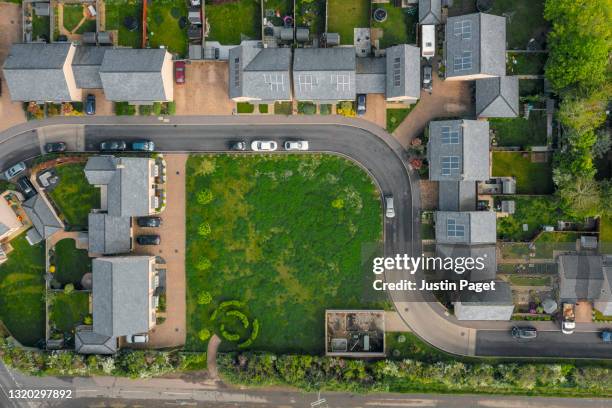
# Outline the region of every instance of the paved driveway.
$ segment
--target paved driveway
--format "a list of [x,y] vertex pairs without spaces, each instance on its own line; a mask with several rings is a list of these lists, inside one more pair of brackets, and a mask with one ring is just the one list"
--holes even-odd
[[231,115],[234,108],[234,102],[229,99],[228,92],[228,66],[226,61],[193,61],[186,65],[186,83],[181,85],[174,85],[174,100],[176,101],[177,115]]
[[[21,42],[21,17],[20,6],[16,4],[0,2],[0,66],[2,66],[8,54],[11,44]],[[22,108],[22,104],[18,102],[11,102],[9,92],[1,69],[0,72],[1,89],[0,102],[0,131],[1,131],[25,121],[25,116]]]
[[166,262],[166,320],[151,331],[149,345],[155,348],[179,346],[185,344],[186,328],[186,303],[185,270],[185,168],[187,154],[170,154],[165,156],[167,167],[167,207],[162,213],[163,224],[160,228],[150,229],[143,229],[136,226],[134,230],[134,236],[143,233],[152,233],[159,234],[161,238],[161,246],[139,246],[135,244],[135,253],[161,256]]
[[374,123],[382,128],[386,128],[386,102],[385,98],[383,94],[368,94],[366,101],[366,113],[362,118]]

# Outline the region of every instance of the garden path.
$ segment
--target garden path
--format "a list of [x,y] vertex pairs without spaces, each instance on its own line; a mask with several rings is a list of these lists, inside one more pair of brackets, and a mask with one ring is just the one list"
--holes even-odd
[[217,354],[218,350],[221,343],[221,339],[215,334],[210,338],[207,348],[207,367],[209,375],[211,379],[219,379],[218,373],[217,362],[216,364]]

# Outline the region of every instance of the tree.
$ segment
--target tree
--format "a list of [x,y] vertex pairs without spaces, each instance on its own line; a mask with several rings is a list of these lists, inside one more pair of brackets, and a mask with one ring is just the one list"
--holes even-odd
[[597,159],[601,159],[607,154],[610,149],[612,145],[612,141],[609,133],[605,129],[597,132],[597,138],[592,148],[592,152],[593,156]]
[[586,177],[582,176],[565,180],[558,188],[557,193],[567,213],[576,217],[582,218],[599,215],[601,208],[601,190],[599,184],[591,177]]
[[588,96],[584,96],[575,92],[567,95],[560,104],[558,116],[560,121],[565,128],[569,127],[580,134],[587,131],[596,129],[604,123],[606,118],[606,108],[607,100],[611,92],[607,85],[599,91]]
[[211,336],[211,334],[209,330],[207,329],[203,329],[198,332],[198,338],[203,342],[208,340]]

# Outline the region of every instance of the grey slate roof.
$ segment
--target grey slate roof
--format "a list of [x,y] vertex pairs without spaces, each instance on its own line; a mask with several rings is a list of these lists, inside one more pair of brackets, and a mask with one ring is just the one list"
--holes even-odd
[[4,77],[12,100],[17,101],[40,101],[63,102],[72,101],[68,84],[63,68],[67,61],[70,50],[74,45],[67,43],[29,43],[27,44],[13,44],[3,66]]
[[398,98],[405,97],[415,99],[420,97],[421,78],[420,69],[420,48],[411,45],[403,44],[390,47],[386,49],[387,68],[386,83],[386,98]]
[[63,230],[64,226],[62,222],[58,218],[53,210],[49,206],[39,193],[26,201],[21,205],[32,222],[34,228],[40,237],[47,239],[56,232]]
[[88,221],[89,253],[107,255],[122,254],[130,252],[131,248],[131,217],[116,217],[101,213],[89,213]]
[[[431,121],[429,125],[428,157],[429,163],[429,179],[437,181],[480,181],[489,179],[489,123],[485,121],[463,120],[448,120],[444,121]],[[443,162],[451,157],[458,157],[458,168],[451,170],[450,174],[443,174]],[[446,141],[443,137],[443,132],[447,131],[452,134],[457,134],[459,138]]]
[[[446,77],[456,77],[469,75],[482,74],[497,76],[504,76],[506,72],[506,60],[505,56],[506,46],[506,21],[504,17],[481,13],[472,14],[448,18],[445,30],[445,43]],[[471,65],[456,70],[454,64],[455,58],[461,58],[465,53],[471,53]],[[464,22],[466,27],[470,27],[470,35],[467,34],[468,29],[464,30],[466,35],[460,35]]]
[[290,76],[291,48],[261,48],[248,45],[242,45],[229,49],[229,93],[231,98],[245,97],[263,101],[291,100],[291,83]]
[[484,269],[479,269],[475,268],[468,270],[461,274],[455,273],[455,271],[450,271],[443,274],[444,278],[453,280],[464,279],[468,279],[471,281],[482,281],[495,279],[497,270],[496,257],[496,247],[494,244],[476,245],[464,245],[438,244],[436,247],[436,256],[443,258],[452,258],[452,259],[469,257],[475,259],[479,257],[484,264]]
[[117,337],[148,332],[150,328],[151,314],[151,300],[149,295],[150,281],[150,265],[148,256],[131,256],[125,257],[96,258],[92,261],[93,287],[93,329],[96,333],[111,337]]
[[506,282],[500,281],[496,281],[495,286],[496,290],[492,291],[485,291],[478,293],[471,291],[464,291],[459,296],[459,300],[454,304],[455,314],[458,320],[510,320],[514,309],[512,298],[511,286]]
[[88,89],[98,89],[102,88],[102,83],[99,72],[106,50],[111,49],[110,47],[82,46],[78,46],[73,60],[72,67],[76,82],[77,87]]
[[317,101],[333,101],[354,100],[356,96],[356,56],[354,47],[337,47],[333,48],[299,48],[294,51],[293,70],[294,92],[296,100]]
[[104,335],[94,332],[92,326],[81,325],[76,327],[75,334],[75,352],[82,354],[114,354],[117,350],[117,337]]
[[418,4],[419,16],[419,24],[423,25],[427,24],[431,25],[440,24],[442,11],[441,6],[441,0],[419,0]]
[[519,116],[519,82],[518,77],[514,76],[500,76],[502,77],[488,78],[476,80],[476,113],[477,117],[506,117],[510,118]]
[[476,183],[473,181],[439,181],[438,208],[441,211],[474,211],[476,208],[476,200],[477,196],[476,191]]
[[117,217],[145,216],[151,214],[151,188],[149,178],[152,162],[149,158],[126,157],[116,158],[112,156],[94,156],[89,159],[85,168],[85,174],[90,184],[97,185],[105,185],[107,189],[107,210],[109,215]]
[[602,261],[602,257],[597,255],[560,255],[558,259],[560,280],[559,285],[559,298],[562,301],[595,300],[601,296],[604,282],[604,271]]
[[167,51],[163,49],[146,49],[114,48],[106,51],[99,71],[106,99],[113,101],[134,101],[151,102],[168,100],[168,95],[166,95],[161,71]]
[[367,94],[372,93],[386,93],[386,57],[365,57],[363,58],[356,58],[356,93],[360,94],[363,93]]
[[[496,241],[496,216],[494,212],[487,211],[454,212],[438,211],[435,214],[435,236],[438,244],[494,244]],[[462,233],[452,235],[452,225],[457,226]]]

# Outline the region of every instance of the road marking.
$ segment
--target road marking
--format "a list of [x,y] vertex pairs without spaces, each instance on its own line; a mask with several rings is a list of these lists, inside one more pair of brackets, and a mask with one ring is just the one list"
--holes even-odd
[[380,401],[366,402],[366,405],[370,405],[380,407],[384,406],[393,407],[436,407],[439,403],[435,400],[409,399],[399,400],[390,400]]

